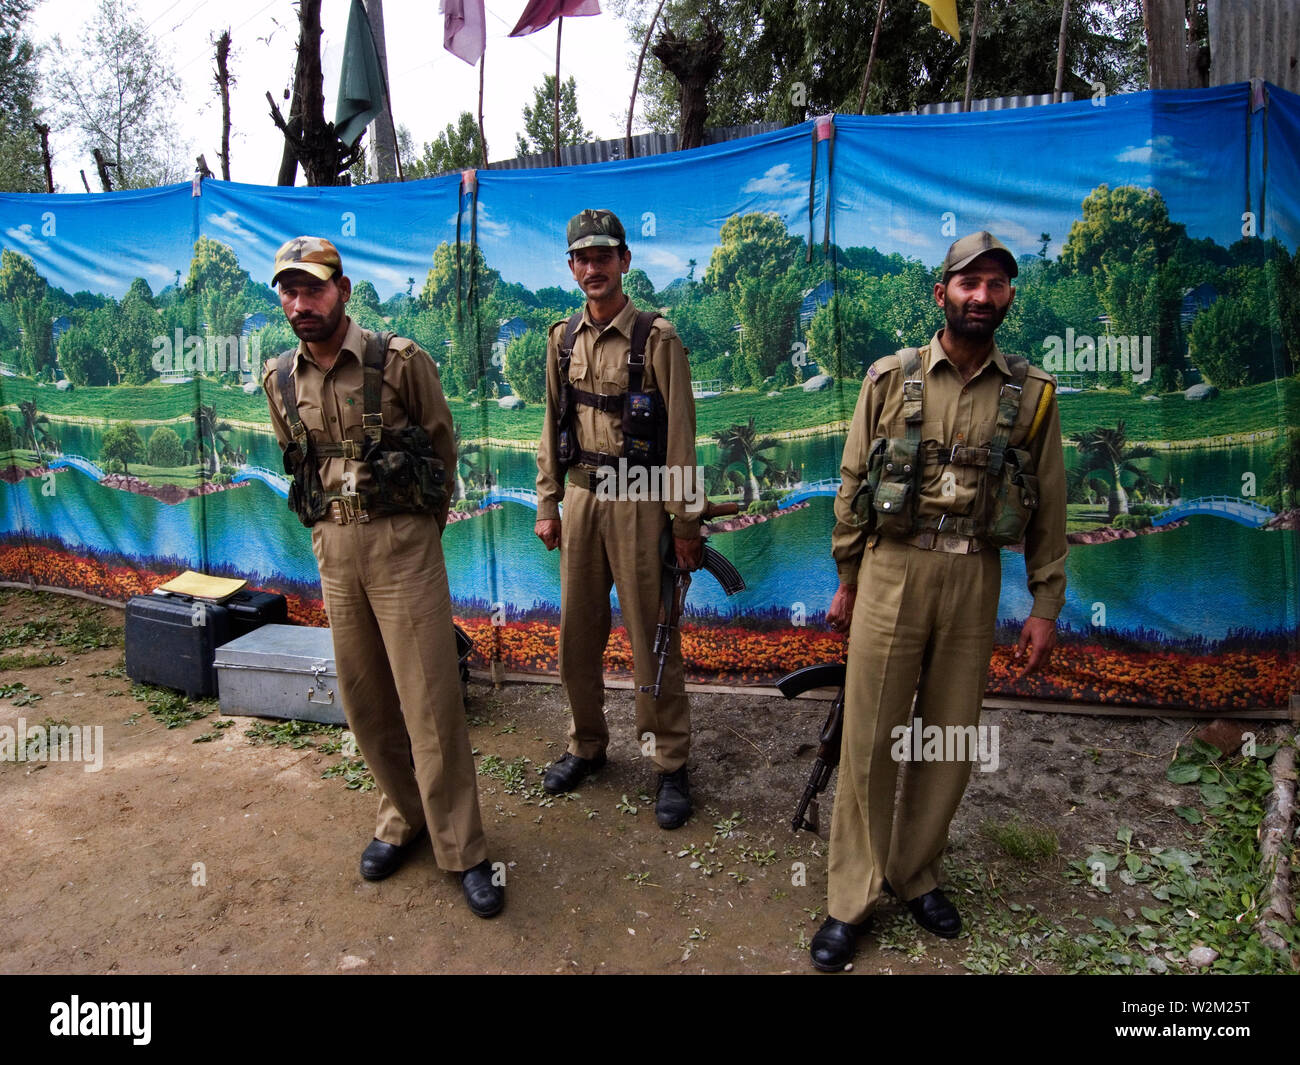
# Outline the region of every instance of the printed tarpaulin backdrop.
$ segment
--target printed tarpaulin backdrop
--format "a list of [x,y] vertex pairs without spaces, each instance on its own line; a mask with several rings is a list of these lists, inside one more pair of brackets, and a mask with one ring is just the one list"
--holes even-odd
[[[295,342],[269,285],[273,250],[295,234],[326,235],[341,248],[357,322],[415,338],[439,363],[460,439],[455,504],[443,541],[456,612],[484,656],[520,673],[556,670],[559,560],[535,539],[535,450],[543,419],[545,328],[582,304],[565,262],[564,224],[583,207],[612,208],[626,224],[633,261],[625,286],[639,305],[662,307],[690,348],[698,417],[698,452],[713,498],[740,501],[743,515],[715,525],[711,542],[743,572],[749,588],[729,600],[706,573],[692,582],[682,642],[690,679],[749,686],[844,652],[823,619],[837,582],[829,544],[844,436],[867,365],[901,346],[924,343],[943,323],[932,294],[936,267],[955,236],[989,228],[1020,260],[1017,296],[998,341],[1057,374],[1070,480],[1068,598],[1052,670],[1017,682],[1009,654],[1030,604],[1021,555],[1004,550],[1000,626],[989,692],[1078,702],[1232,710],[1285,707],[1294,687],[1298,595],[1293,492],[1300,472],[1296,411],[1300,352],[1300,96],[1244,84],[1191,92],[1146,93],[1014,111],[945,116],[841,117],[676,155],[567,169],[477,172],[409,183],[331,189],[267,188],[219,182],[98,195],[0,195],[0,476],[4,477],[0,580],[127,599],[190,567],[287,592],[298,621],[325,624],[309,535],[285,505],[286,482],[259,385],[258,362]],[[612,672],[631,668],[628,641],[616,628],[606,659]]]

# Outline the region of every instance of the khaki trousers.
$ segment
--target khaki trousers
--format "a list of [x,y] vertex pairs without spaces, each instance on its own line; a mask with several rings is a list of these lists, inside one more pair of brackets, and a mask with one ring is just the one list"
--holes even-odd
[[[609,737],[604,711],[603,655],[611,629],[610,588],[615,586],[633,655],[636,684],[653,684],[658,662],[652,651],[661,598],[660,538],[667,524],[662,502],[598,499],[594,492],[570,482],[566,493],[562,525],[561,560],[561,617],[558,654],[560,675],[573,714],[568,751],[588,760],[605,751]],[[661,772],[672,772],[685,764],[689,751],[689,710],[678,631],[674,635],[658,701],[649,692],[636,692],[636,742],[648,751],[646,733],[652,736],[653,760]]]
[[949,827],[970,776],[970,760],[910,761],[903,765],[902,793],[894,810],[899,764],[891,754],[897,740],[890,730],[907,725],[914,692],[922,725],[965,726],[978,724],[991,656],[1000,584],[1000,551],[990,547],[969,556],[929,551],[884,538],[864,555],[850,632],[842,754],[835,796],[829,854],[828,914],[838,920],[859,924],[874,910],[885,878],[901,900],[916,898],[938,886]]
[[403,846],[427,826],[439,867],[460,872],[483,862],[488,855],[480,817],[476,777],[461,694],[448,584],[438,525],[432,515],[399,514],[341,526],[327,520],[313,526],[312,539],[333,638],[336,665],[347,721],[381,792],[375,838]]

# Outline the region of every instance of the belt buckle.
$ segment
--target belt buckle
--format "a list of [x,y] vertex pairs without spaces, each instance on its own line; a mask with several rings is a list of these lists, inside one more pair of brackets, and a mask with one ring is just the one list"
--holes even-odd
[[936,542],[936,531],[926,530],[917,535],[913,540],[914,545],[924,550],[932,550]]
[[333,501],[337,509],[336,522],[341,525],[353,523],[368,523],[371,519],[370,515],[355,501],[359,497],[344,495]]
[[954,534],[949,534],[943,538],[943,550],[948,553],[959,554],[966,554],[970,553],[970,545],[971,541],[967,538]]

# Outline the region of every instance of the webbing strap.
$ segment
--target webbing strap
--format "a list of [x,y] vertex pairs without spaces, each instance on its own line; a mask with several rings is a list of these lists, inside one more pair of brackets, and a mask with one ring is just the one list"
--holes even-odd
[[632,332],[628,358],[628,391],[633,392],[643,392],[645,361],[645,348],[654,322],[658,316],[654,311],[640,311],[637,315]]
[[990,475],[996,477],[1000,472],[1006,448],[1009,442],[1013,427],[1018,415],[1029,367],[1028,361],[1021,356],[1007,356],[1008,367],[1011,372],[1011,380],[1004,382],[999,393],[997,420],[989,451],[988,470]]
[[923,419],[923,398],[924,384],[919,349],[915,348],[906,348],[898,352],[901,359],[901,371],[904,377],[902,411],[905,424],[905,437],[913,454],[919,449]]
[[385,355],[394,334],[386,332],[369,334],[364,355],[363,407],[362,426],[365,437],[374,444],[381,439],[383,425],[381,398]]
[[306,448],[307,432],[298,412],[298,403],[294,381],[290,369],[296,349],[289,349],[278,358],[276,375],[277,383],[289,422],[290,434],[305,453]]

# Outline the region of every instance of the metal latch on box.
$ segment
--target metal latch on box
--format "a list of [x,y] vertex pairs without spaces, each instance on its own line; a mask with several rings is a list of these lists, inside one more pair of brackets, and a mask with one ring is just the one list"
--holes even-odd
[[[321,705],[333,705],[335,692],[327,687],[322,676],[327,668],[328,663],[324,660],[317,660],[312,667],[313,686],[306,693],[306,698],[309,703]],[[323,698],[315,697],[317,692],[325,693],[329,697]]]

